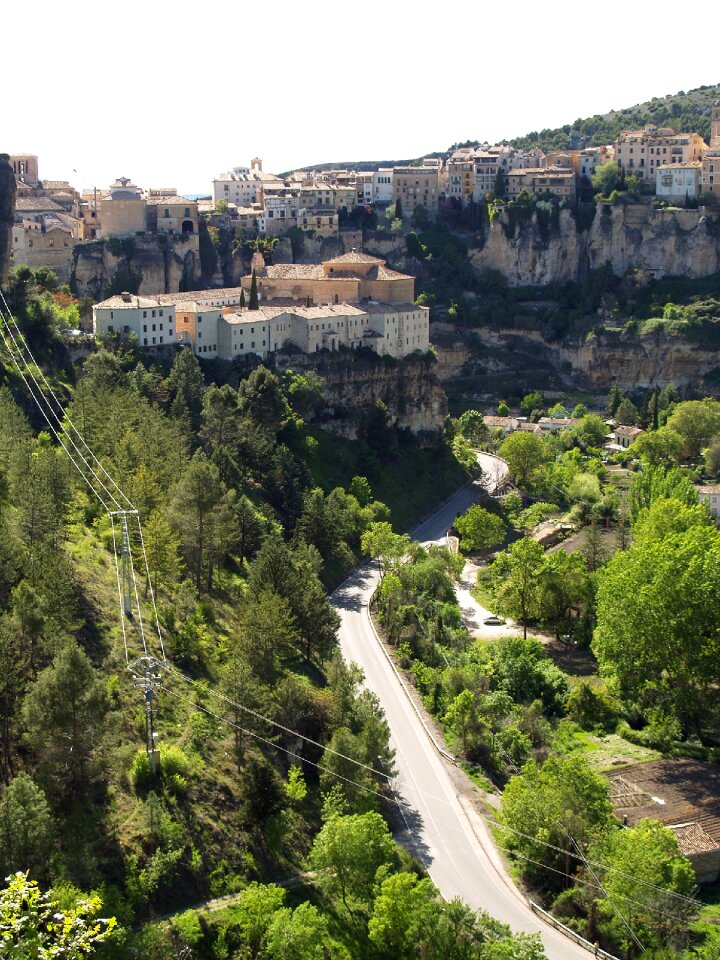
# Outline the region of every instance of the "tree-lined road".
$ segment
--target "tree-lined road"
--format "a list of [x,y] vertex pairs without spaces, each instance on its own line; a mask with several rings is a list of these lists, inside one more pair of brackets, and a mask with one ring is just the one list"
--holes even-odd
[[[344,657],[359,664],[364,671],[367,686],[376,692],[384,708],[392,734],[391,743],[396,752],[397,781],[396,794],[401,803],[408,835],[405,842],[426,867],[433,881],[446,899],[460,897],[474,908],[482,908],[517,932],[540,933],[549,960],[587,960],[590,953],[541,920],[534,914],[510,879],[488,833],[485,823],[468,801],[459,799],[454,783],[457,772],[438,754],[375,635],[370,621],[368,604],[379,577],[375,564],[361,568],[334,592],[332,600],[341,618],[340,643]],[[457,515],[465,511],[476,500],[473,488],[464,488],[412,533],[416,540],[425,541],[442,539]],[[488,463],[488,470],[481,461],[484,471],[497,483],[495,463]]]

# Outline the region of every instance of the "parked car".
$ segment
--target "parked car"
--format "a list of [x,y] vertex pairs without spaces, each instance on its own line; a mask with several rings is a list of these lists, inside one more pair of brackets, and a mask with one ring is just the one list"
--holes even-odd
[[507,622],[505,620],[495,615],[492,615],[484,619],[483,624],[490,626],[498,626],[503,625]]

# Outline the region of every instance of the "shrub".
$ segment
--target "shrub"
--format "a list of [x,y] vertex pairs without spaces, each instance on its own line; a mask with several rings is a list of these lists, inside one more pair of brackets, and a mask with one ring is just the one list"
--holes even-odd
[[618,719],[618,705],[605,690],[594,688],[584,680],[572,690],[566,701],[566,710],[568,717],[585,729],[599,728],[607,732],[611,732],[615,729]]
[[130,775],[130,781],[135,791],[138,792],[149,789],[152,782],[151,768],[149,756],[144,748],[140,748],[136,753],[131,764]]

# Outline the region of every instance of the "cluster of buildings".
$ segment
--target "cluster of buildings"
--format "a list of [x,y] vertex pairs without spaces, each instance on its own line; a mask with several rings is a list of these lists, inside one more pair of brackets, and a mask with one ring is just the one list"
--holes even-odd
[[[354,251],[319,264],[288,264],[266,266],[260,253],[253,258],[253,274],[243,278],[238,288],[186,292],[145,297],[126,293],[111,297],[93,307],[93,330],[100,337],[134,335],[139,346],[151,350],[178,344],[190,346],[200,358],[228,360],[252,354],[263,358],[291,344],[309,354],[325,350],[368,348],[377,354],[400,358],[429,348],[429,308],[414,304],[414,278],[389,269],[384,260]],[[259,304],[255,310],[248,307],[254,275]]]
[[66,181],[40,180],[37,155],[22,155],[10,156],[17,187],[15,222],[12,234],[13,261],[16,265],[25,264],[31,267],[49,266],[57,273],[61,282],[69,281],[74,246],[79,242],[107,238],[123,238],[146,234],[177,235],[197,244],[198,224],[198,203],[180,196],[173,187],[143,190],[123,176],[105,190],[95,188],[80,193]]
[[[542,416],[535,422],[524,416],[508,416],[484,415],[484,425],[495,435],[503,438],[516,431],[529,432],[542,436],[573,429],[580,421],[575,418]],[[608,454],[618,453],[628,449],[645,431],[637,426],[617,424],[612,418],[605,421],[607,428],[603,450]]]
[[418,167],[393,167],[364,172],[340,169],[324,171],[300,171],[283,178],[263,171],[261,159],[255,157],[249,167],[236,167],[213,180],[212,208],[227,210],[238,227],[270,237],[282,235],[293,226],[321,237],[338,235],[341,213],[348,213],[357,207],[386,207],[400,199],[404,208],[411,212],[417,204],[423,204],[431,214],[437,212],[443,186],[442,161],[426,159]]
[[713,105],[709,146],[698,133],[677,133],[671,128],[665,128],[649,125],[642,129],[622,133],[615,145],[615,160],[625,174],[635,176],[643,183],[654,185],[657,196],[670,202],[680,202],[688,198],[720,198],[720,100]]
[[720,102],[713,107],[711,140],[709,146],[698,133],[676,133],[673,129],[649,125],[641,130],[624,131],[613,144],[565,151],[520,150],[508,144],[458,148],[445,160],[428,156],[416,165],[381,168],[375,171],[351,171],[343,169],[295,172],[283,178],[263,171],[261,159],[254,159],[249,167],[236,167],[213,180],[212,209],[226,208],[239,227],[267,236],[279,236],[294,226],[322,237],[338,234],[341,214],[360,206],[380,208],[399,202],[407,215],[420,203],[432,217],[444,205],[464,206],[496,194],[501,182],[503,197],[513,200],[523,192],[574,201],[580,183],[589,181],[600,166],[614,160],[627,176],[633,175],[667,201],[676,202],[703,196],[711,197],[720,194]]

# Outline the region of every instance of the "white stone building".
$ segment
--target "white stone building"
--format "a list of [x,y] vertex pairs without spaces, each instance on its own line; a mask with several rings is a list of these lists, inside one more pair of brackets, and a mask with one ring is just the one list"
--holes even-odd
[[117,335],[127,337],[134,334],[140,347],[163,346],[176,343],[175,305],[171,303],[162,303],[156,298],[143,297],[127,293],[123,293],[112,297],[93,307],[93,331],[96,336],[103,337]]
[[694,198],[698,196],[700,191],[700,181],[702,164],[698,161],[690,161],[686,163],[659,166],[656,171],[656,196],[672,203],[682,203],[688,198]]
[[393,192],[393,168],[380,168],[373,173],[372,192],[373,203],[380,205],[388,205],[392,202]]

